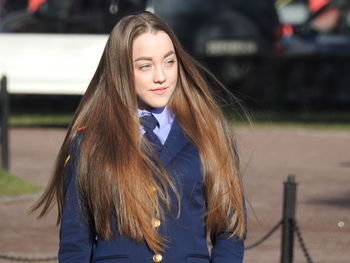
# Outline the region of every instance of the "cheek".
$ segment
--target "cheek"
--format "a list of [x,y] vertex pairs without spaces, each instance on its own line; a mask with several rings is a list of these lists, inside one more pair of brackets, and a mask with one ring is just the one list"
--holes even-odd
[[135,74],[134,76],[135,88],[137,93],[139,93],[147,89],[147,87],[149,84],[149,77],[144,74]]

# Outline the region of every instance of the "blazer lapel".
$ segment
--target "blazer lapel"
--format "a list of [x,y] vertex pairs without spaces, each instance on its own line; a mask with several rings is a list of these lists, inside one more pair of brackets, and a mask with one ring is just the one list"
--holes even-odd
[[184,146],[190,142],[178,123],[174,119],[170,132],[166,141],[160,154],[160,159],[161,163],[165,166],[167,166],[176,155],[181,151]]

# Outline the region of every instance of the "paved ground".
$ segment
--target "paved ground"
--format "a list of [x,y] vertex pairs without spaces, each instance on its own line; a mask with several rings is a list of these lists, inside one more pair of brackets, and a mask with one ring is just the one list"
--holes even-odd
[[[241,128],[236,131],[240,144],[241,157],[245,174],[244,179],[247,196],[251,206],[248,211],[249,221],[249,233],[247,244],[252,243],[268,231],[281,219],[282,205],[283,182],[289,174],[295,174],[298,182],[298,193],[297,218],[307,246],[315,263],[349,263],[350,254],[350,133],[340,132],[255,128],[249,129]],[[42,220],[37,220],[32,216],[26,215],[25,211],[32,204],[33,200],[0,202],[0,254],[4,253],[25,256],[48,256],[57,254],[58,239],[55,224],[55,212]],[[11,158],[11,171],[18,176],[42,185],[46,185],[57,152],[64,135],[65,131],[58,129],[11,129],[10,134]],[[254,263],[269,263],[280,262],[280,229],[274,235],[261,245],[246,252],[245,262]],[[306,262],[298,244],[295,246],[295,262]]]

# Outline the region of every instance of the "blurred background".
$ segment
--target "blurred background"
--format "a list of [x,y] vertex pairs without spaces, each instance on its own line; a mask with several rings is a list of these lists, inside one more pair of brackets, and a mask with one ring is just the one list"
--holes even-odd
[[[70,111],[74,110],[80,98],[66,95],[82,95],[102,51],[106,36],[121,17],[128,13],[143,10],[149,10],[163,17],[174,30],[189,53],[198,59],[217,75],[219,79],[252,109],[262,111],[345,111],[350,109],[349,69],[350,43],[350,2],[345,0],[266,0],[262,1],[244,0],[199,1],[193,0],[98,0],[0,0],[1,58],[0,67],[14,83],[8,88],[13,90],[11,100],[14,112],[26,108],[31,111],[40,106],[41,110]],[[51,48],[51,61],[55,64],[71,61],[77,69],[84,67],[84,79],[77,74],[73,77],[71,72],[60,72],[59,77],[47,74],[48,68],[54,67],[43,62]],[[23,71],[35,68],[36,74],[45,80],[45,88],[38,92],[34,85],[24,78],[31,78],[17,68],[22,65]],[[70,88],[52,86],[57,81],[67,78],[68,74],[75,85]],[[13,59],[19,59],[15,70],[12,69]],[[28,101],[23,95],[38,94]],[[19,52],[27,54],[21,58],[16,58]],[[94,35],[93,39],[86,39],[87,35]],[[56,69],[60,66],[69,70],[66,66],[56,65]],[[90,60],[81,60],[88,55]],[[18,81],[23,81],[18,87]],[[48,94],[53,96],[41,97]]]
[[[249,233],[247,243],[251,244],[271,230],[281,218],[283,201],[283,183],[288,174],[295,174],[298,185],[297,217],[308,251],[296,236],[294,262],[321,262],[347,263],[350,256],[350,194],[349,190],[350,158],[350,1],[344,0],[99,0],[0,0],[0,75],[2,86],[7,88],[6,96],[1,94],[0,121],[8,120],[8,135],[4,125],[0,127],[2,158],[7,147],[9,156],[7,172],[0,170],[0,262],[7,262],[1,254],[39,257],[56,255],[57,247],[57,230],[54,226],[55,212],[44,220],[38,221],[24,212],[33,202],[48,181],[68,124],[97,66],[109,33],[117,21],[129,13],[145,10],[158,14],[171,26],[187,51],[214,73],[248,110],[252,121],[231,113],[232,108],[226,108],[235,125],[240,149],[248,202]],[[275,232],[262,244],[246,252],[246,262],[280,262],[281,234]],[[316,260],[306,257],[307,251]],[[4,146],[4,137],[9,142]]]

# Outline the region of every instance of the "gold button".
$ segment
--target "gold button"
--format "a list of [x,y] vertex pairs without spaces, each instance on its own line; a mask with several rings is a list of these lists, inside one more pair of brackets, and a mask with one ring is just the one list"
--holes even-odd
[[162,261],[162,255],[157,253],[158,254],[154,254],[153,259],[153,261],[157,263]]
[[156,192],[157,190],[158,189],[154,186],[153,186],[149,189],[151,189],[151,192]]
[[161,221],[158,219],[154,218],[153,220],[152,218],[152,225],[154,228],[158,228],[161,224]]

